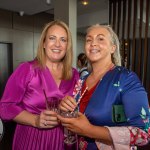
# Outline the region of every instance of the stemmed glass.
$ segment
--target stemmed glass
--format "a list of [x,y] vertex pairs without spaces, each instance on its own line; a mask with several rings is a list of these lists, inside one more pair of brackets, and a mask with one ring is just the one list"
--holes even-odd
[[[65,150],[76,150],[77,148],[77,143],[76,145],[77,141],[77,134],[65,128],[64,129],[64,136]],[[77,115],[77,111],[72,111],[74,112],[60,112],[60,115],[67,118],[75,118],[79,115]]]

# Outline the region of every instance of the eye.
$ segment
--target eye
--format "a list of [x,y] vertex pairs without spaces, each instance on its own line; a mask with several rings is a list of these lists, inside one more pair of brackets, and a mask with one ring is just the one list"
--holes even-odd
[[67,41],[67,39],[63,37],[61,39],[62,42],[66,43]]
[[86,39],[86,43],[90,43],[92,40],[93,39]]
[[99,41],[103,41],[105,39],[103,37],[99,37],[98,40]]
[[55,39],[56,41],[56,37],[52,36],[50,36],[49,39],[50,40],[54,41]]

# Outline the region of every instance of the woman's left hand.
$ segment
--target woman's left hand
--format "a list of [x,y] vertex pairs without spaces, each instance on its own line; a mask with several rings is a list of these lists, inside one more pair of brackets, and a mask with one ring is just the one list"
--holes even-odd
[[62,125],[71,131],[76,133],[80,135],[89,136],[88,133],[88,131],[90,131],[92,127],[92,125],[88,120],[85,115],[81,114],[83,113],[78,112],[78,117],[76,118],[65,118],[59,115],[58,114],[58,119],[61,121]]

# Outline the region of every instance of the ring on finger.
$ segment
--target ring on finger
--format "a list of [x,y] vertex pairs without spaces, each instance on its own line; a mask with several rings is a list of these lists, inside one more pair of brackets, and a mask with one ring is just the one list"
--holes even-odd
[[45,120],[44,125],[47,126],[47,121],[46,122]]

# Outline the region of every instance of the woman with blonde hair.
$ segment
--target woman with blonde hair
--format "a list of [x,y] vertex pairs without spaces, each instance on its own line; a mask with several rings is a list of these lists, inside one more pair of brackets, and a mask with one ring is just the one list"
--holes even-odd
[[58,116],[64,126],[70,130],[80,135],[79,138],[79,150],[98,150],[96,149],[104,150],[131,150],[135,149],[137,145],[139,146],[144,145],[148,143],[150,139],[150,116],[148,100],[147,94],[139,79],[135,73],[121,66],[121,60],[119,46],[119,41],[117,36],[114,32],[111,27],[104,25],[95,25],[88,28],[85,43],[85,53],[89,61],[92,68],[90,74],[86,76],[81,80],[79,80],[79,83],[75,91],[76,96],[76,100],[72,97],[68,96],[64,98],[61,102],[60,108],[64,111],[75,111],[78,106],[79,112],[77,118],[63,118],[62,116]]
[[79,79],[79,75],[76,69],[72,68],[72,59],[73,55],[72,46],[72,41],[71,34],[69,30],[67,25],[61,21],[57,20],[49,23],[45,26],[42,32],[40,39],[38,48],[37,57],[33,61],[21,63],[18,68],[14,72],[11,76],[8,81],[0,103],[0,117],[5,121],[13,120],[18,123],[15,132],[13,142],[13,150],[64,150],[63,135],[63,129],[59,122],[57,118],[57,112],[54,110],[50,110],[45,106],[47,106],[46,99],[54,98],[57,99],[62,99],[66,95],[72,96],[73,90],[77,80]]

